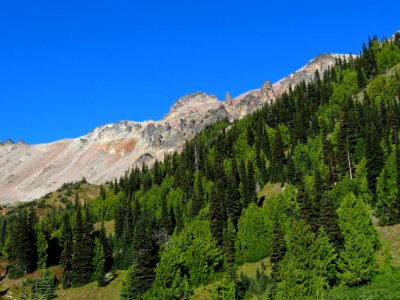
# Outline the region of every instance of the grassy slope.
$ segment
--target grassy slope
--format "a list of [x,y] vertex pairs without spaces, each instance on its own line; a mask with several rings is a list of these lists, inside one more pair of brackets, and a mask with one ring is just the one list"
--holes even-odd
[[386,274],[381,274],[377,276],[370,284],[363,286],[355,288],[341,287],[334,288],[332,292],[332,299],[349,300],[379,300],[383,299],[388,300],[400,299],[400,267],[393,272]]
[[[371,284],[357,288],[346,288],[342,287],[334,289],[332,295],[333,299],[400,299],[400,280],[400,268],[391,274],[381,275],[377,276]],[[119,270],[118,277],[107,286],[100,289],[95,282],[85,285],[81,287],[64,290],[60,287],[56,292],[59,297],[55,299],[91,299],[108,300],[119,299],[119,291],[124,272]],[[67,196],[69,200],[73,200],[76,191],[79,195],[80,199],[89,200],[98,196],[98,187],[88,184],[84,184],[79,187],[68,192],[65,190],[57,191],[44,198],[37,200],[39,202],[44,200],[46,204],[54,206],[61,205],[60,199]],[[394,266],[400,267],[400,224],[382,227],[376,226],[382,243],[388,246],[392,254]],[[255,263],[246,263],[237,267],[237,275],[243,273],[250,277],[254,278],[257,268],[263,263],[267,267],[266,272],[270,272],[269,259],[267,258]],[[214,282],[196,289],[192,299],[199,300],[211,299],[211,291],[217,282]],[[258,194],[258,199],[263,196],[267,199],[281,191],[281,184],[272,184],[268,183],[262,188]],[[18,299],[22,283],[22,279],[12,280],[6,279],[2,282],[2,286],[9,286],[12,293],[13,297],[8,299]],[[105,226],[107,233],[112,232],[114,227],[114,221],[106,221]],[[41,275],[41,271],[38,271],[29,275],[30,279]],[[60,272],[59,268],[53,268],[53,270],[58,276]],[[100,223],[96,223],[95,228],[100,227]],[[47,210],[43,208],[43,213]]]
[[[266,258],[262,260],[254,263],[246,263],[242,265],[238,266],[237,270],[236,271],[237,276],[238,276],[242,273],[246,274],[249,277],[254,279],[256,276],[256,271],[263,263],[265,267],[266,265],[266,273],[269,274],[271,270],[269,258]],[[216,283],[214,282],[207,285],[198,287],[199,288],[195,289],[194,294],[191,298],[193,300],[202,300],[211,299],[211,292],[214,287],[215,287]]]
[[27,208],[31,207],[36,209],[39,217],[44,216],[51,208],[60,207],[65,207],[66,202],[74,202],[77,194],[82,203],[95,199],[99,196],[99,192],[100,186],[87,183],[74,182],[76,183],[69,183],[54,192],[49,193],[42,197],[33,201],[27,202],[21,202],[9,205],[4,205],[0,207],[0,214],[6,214],[10,213],[15,210],[21,208]]
[[377,230],[381,241],[383,244],[388,246],[392,256],[393,260],[393,265],[397,267],[400,267],[400,224],[395,224],[397,225],[387,226],[377,226]]
[[119,297],[121,282],[124,276],[124,271],[119,271],[117,277],[110,283],[105,287],[98,287],[96,282],[93,282],[78,288],[72,288],[64,290],[62,289],[56,291],[58,296],[56,299],[74,300],[89,299],[104,300],[108,300],[119,299]]
[[392,272],[377,275],[370,284],[359,287],[352,288],[344,287],[337,287],[332,290],[332,299],[355,300],[377,300],[384,299],[389,300],[400,299],[400,224],[390,226],[376,226],[382,245],[388,246],[393,259],[392,264],[396,269]]

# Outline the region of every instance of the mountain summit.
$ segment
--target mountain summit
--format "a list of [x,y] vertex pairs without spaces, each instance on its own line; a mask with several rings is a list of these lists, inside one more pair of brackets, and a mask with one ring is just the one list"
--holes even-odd
[[313,79],[317,70],[321,73],[335,64],[338,54],[321,54],[297,71],[273,84],[269,81],[264,82],[261,88],[247,92],[232,99],[228,93],[226,101],[221,101],[215,96],[200,92],[184,96],[176,102],[162,120],[141,122],[123,121],[98,127],[82,137],[71,139],[64,139],[47,144],[27,145],[22,142],[16,144],[9,140],[0,144],[0,202],[27,201],[41,196],[60,187],[65,182],[76,181],[84,177],[91,183],[101,183],[112,179],[123,174],[130,166],[140,165],[144,163],[150,164],[156,159],[162,159],[164,154],[182,150],[184,143],[207,126],[223,119],[239,119],[256,110],[266,103],[272,101],[281,94],[302,81],[308,82]]

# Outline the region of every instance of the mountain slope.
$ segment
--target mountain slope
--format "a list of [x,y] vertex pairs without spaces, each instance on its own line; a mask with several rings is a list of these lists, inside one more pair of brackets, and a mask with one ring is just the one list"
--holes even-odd
[[250,91],[232,99],[228,96],[225,102],[220,101],[214,96],[207,95],[201,92],[184,96],[176,102],[162,120],[141,122],[123,121],[118,123],[101,126],[81,137],[73,139],[64,139],[47,144],[27,145],[22,142],[14,143],[10,140],[0,144],[0,202],[26,201],[39,197],[58,188],[65,182],[75,181],[85,177],[89,182],[96,183],[105,182],[123,174],[129,167],[152,162],[156,159],[162,159],[165,153],[181,150],[184,143],[207,126],[223,119],[235,120],[253,112],[267,102],[272,101],[286,90],[304,80],[308,82],[313,79],[316,69],[321,73],[334,64],[339,55],[335,54],[323,54],[310,61],[307,65],[272,85],[269,81],[265,82],[261,89]]

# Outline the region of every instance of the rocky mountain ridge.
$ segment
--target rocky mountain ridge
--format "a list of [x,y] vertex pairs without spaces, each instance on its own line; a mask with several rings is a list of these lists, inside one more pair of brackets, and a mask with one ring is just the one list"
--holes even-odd
[[84,177],[91,183],[101,183],[112,179],[123,174],[129,167],[146,163],[150,164],[156,159],[162,159],[165,153],[181,150],[185,142],[190,139],[207,126],[223,119],[239,119],[253,112],[266,103],[272,101],[278,96],[293,86],[304,80],[308,82],[312,80],[317,69],[321,74],[335,64],[338,54],[323,54],[318,56],[302,68],[273,84],[269,81],[264,82],[261,88],[247,92],[233,99],[228,93],[224,102],[217,99],[217,97],[200,92],[184,96],[176,102],[162,120],[140,122],[126,121],[100,126],[80,138],[58,140],[50,144],[27,145],[21,141],[17,143],[8,140],[0,144],[0,202],[28,201],[41,196],[60,187],[63,183],[78,180]]

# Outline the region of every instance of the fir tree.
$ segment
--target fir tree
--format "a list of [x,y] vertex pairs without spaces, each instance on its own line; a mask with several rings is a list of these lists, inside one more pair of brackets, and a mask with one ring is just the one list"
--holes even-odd
[[256,188],[255,181],[255,174],[253,165],[252,161],[248,161],[248,169],[246,173],[244,188],[244,205],[247,206],[251,203],[255,203],[257,202],[256,191],[255,193]]
[[161,208],[160,227],[161,229],[165,230],[165,232],[169,235],[171,235],[173,232],[174,228],[172,223],[171,214],[171,210],[168,208],[167,201],[166,197],[162,197],[161,202]]
[[103,184],[101,184],[100,187],[100,198],[103,200],[107,199],[106,198],[106,194]]
[[154,269],[157,262],[157,250],[151,234],[151,228],[148,220],[145,219],[145,216],[141,216],[136,224],[135,233],[134,252],[135,250],[135,263],[129,267],[127,275],[125,278],[121,292],[121,299],[142,299],[142,295],[150,288],[155,276]]
[[210,213],[211,231],[218,243],[218,245],[222,245],[223,241],[222,239],[223,229],[225,225],[225,216],[223,207],[222,203],[224,196],[222,184],[221,179],[216,187],[213,186],[210,193]]
[[285,257],[280,264],[279,282],[277,286],[277,299],[294,299],[299,298],[322,299],[326,298],[329,294],[329,282],[336,274],[334,262],[336,258],[336,254],[333,247],[323,229],[319,231],[319,234],[312,233],[304,222],[300,221],[296,221],[292,225],[287,238],[287,251]]
[[204,193],[202,185],[202,180],[201,176],[199,172],[196,172],[194,182],[194,187],[192,203],[191,209],[191,213],[192,217],[196,217],[197,215],[203,207],[204,205]]
[[93,248],[92,225],[89,216],[85,216],[85,222],[83,224],[81,208],[79,204],[76,213],[76,222],[73,234],[73,244],[72,251],[73,249],[72,262],[72,277],[71,281],[73,287],[81,286],[91,281],[92,277],[93,269],[92,261],[93,257]]
[[240,201],[240,194],[238,189],[238,185],[237,178],[238,177],[235,160],[233,160],[232,169],[230,173],[227,178],[227,190],[225,194],[225,199],[227,216],[233,223],[234,227],[236,227],[242,210],[242,205]]
[[338,266],[340,271],[339,276],[341,283],[351,286],[356,286],[369,281],[375,273],[376,263],[376,250],[378,241],[377,234],[370,217],[370,211],[366,203],[360,197],[356,197],[353,193],[348,193],[341,201],[339,209],[337,210],[339,218],[339,223],[344,239],[344,245],[339,257]]
[[65,213],[63,217],[62,235],[63,249],[61,256],[61,261],[60,261],[62,268],[62,284],[64,288],[68,288],[72,286],[72,262],[73,248],[72,250],[73,242],[73,238],[72,231],[70,223],[69,214]]
[[16,217],[11,229],[11,236],[9,248],[9,256],[8,257],[10,262],[9,273],[10,278],[17,278],[23,276],[25,271],[29,273],[34,271],[36,267],[36,262],[37,258],[35,240],[35,235],[33,227],[36,221],[36,218],[33,211],[22,210]]
[[332,198],[329,195],[325,194],[321,197],[320,205],[318,223],[320,227],[323,227],[327,235],[337,251],[341,250],[343,246],[343,236],[341,232],[340,228],[338,224],[338,218],[336,210],[336,206]]
[[97,282],[98,286],[102,287],[106,285],[105,279],[106,271],[106,261],[104,248],[101,242],[100,238],[96,238],[95,241],[94,255],[93,260],[93,264],[94,272],[93,277]]

